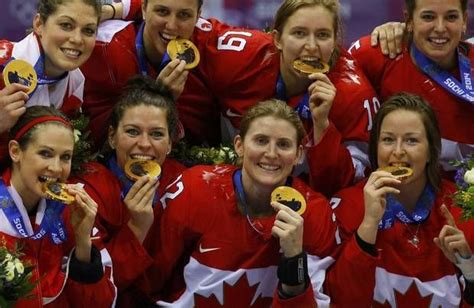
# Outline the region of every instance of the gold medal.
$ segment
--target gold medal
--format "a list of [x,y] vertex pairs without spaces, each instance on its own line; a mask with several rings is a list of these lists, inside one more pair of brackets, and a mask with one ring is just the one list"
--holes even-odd
[[167,46],[167,51],[169,55],[172,60],[177,59],[186,61],[185,69],[191,69],[197,66],[200,60],[200,56],[199,52],[197,48],[191,41],[184,39],[176,39],[170,41]]
[[124,167],[125,175],[132,181],[136,181],[143,176],[147,175],[153,178],[159,177],[161,173],[161,168],[159,164],[154,160],[148,160],[132,159],[127,161]]
[[69,204],[75,201],[75,197],[67,192],[67,186],[65,183],[55,182],[45,182],[43,186],[43,189],[46,194],[47,198],[56,201],[58,201],[64,204]]
[[413,169],[403,166],[387,166],[385,167],[377,169],[380,170],[386,171],[390,173],[397,179],[401,181],[406,179],[412,175],[413,173]]
[[276,201],[289,207],[296,212],[301,215],[305,212],[306,208],[306,201],[301,193],[295,189],[291,187],[287,186],[279,186],[272,191],[271,198],[271,202]]
[[3,77],[5,86],[15,83],[21,84],[26,86],[30,89],[26,93],[28,94],[32,93],[35,89],[37,85],[37,76],[36,72],[31,64],[23,60],[16,59],[9,62],[5,67],[3,71]]
[[328,72],[330,68],[328,64],[321,61],[307,61],[298,59],[293,62],[293,67],[298,71],[305,74],[309,75],[315,73],[326,73]]

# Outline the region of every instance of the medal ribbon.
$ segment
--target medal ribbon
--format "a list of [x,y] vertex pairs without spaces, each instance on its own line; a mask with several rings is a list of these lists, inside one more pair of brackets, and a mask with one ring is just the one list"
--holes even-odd
[[415,223],[419,224],[427,219],[430,213],[435,199],[435,195],[434,190],[431,185],[427,184],[424,189],[419,199],[416,204],[415,209],[412,214],[408,213],[403,205],[399,202],[389,193],[386,197],[386,201],[387,203],[385,212],[379,224],[378,229],[384,230],[392,227],[395,219],[397,219],[402,222],[406,224],[411,224]]
[[458,47],[456,51],[458,56],[458,62],[461,78],[461,82],[460,82],[448,72],[440,67],[440,66],[427,57],[416,48],[415,44],[412,44],[411,49],[411,53],[418,67],[426,74],[436,81],[441,86],[452,94],[474,105],[474,98],[473,83],[471,69],[471,62],[469,58],[465,56],[460,49],[462,47]]
[[[127,195],[134,183],[127,178],[123,170],[118,166],[115,155],[112,155],[107,161],[107,166],[111,171],[118,179],[121,184],[121,194],[120,196],[122,201],[123,201],[126,195]],[[158,191],[156,191],[154,197],[153,201],[152,206],[155,207],[155,205],[159,200],[159,196]]]
[[46,207],[42,221],[37,232],[30,236],[26,230],[26,226],[20,212],[17,207],[4,182],[0,178],[0,205],[12,227],[16,230],[19,235],[24,238],[30,238],[35,240],[39,240],[44,236],[49,233],[54,244],[62,244],[67,238],[66,230],[61,215],[64,209],[65,205],[59,202],[50,200],[46,200]]
[[[143,22],[140,26],[137,34],[135,44],[137,52],[137,56],[139,65],[139,68],[141,75],[145,76],[149,76],[148,68],[147,63],[144,47],[143,38],[143,34],[145,22]],[[159,72],[171,61],[170,57],[166,51],[165,52],[161,60],[160,65],[158,69],[158,73]]]
[[[294,109],[298,113],[300,117],[306,120],[312,121],[312,117],[311,112],[309,105],[309,95],[307,91],[302,98],[300,100],[297,105]],[[282,77],[281,74],[280,74],[276,84],[275,97],[280,100],[287,102],[288,98],[286,94],[286,88]]]

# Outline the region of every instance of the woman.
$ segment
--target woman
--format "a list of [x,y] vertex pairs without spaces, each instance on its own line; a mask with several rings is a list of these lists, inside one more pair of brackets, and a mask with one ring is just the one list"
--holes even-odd
[[364,37],[352,45],[351,51],[380,95],[383,100],[396,92],[405,91],[422,96],[432,107],[440,123],[442,140],[441,165],[445,171],[454,170],[449,161],[462,159],[474,150],[474,133],[472,122],[474,115],[474,96],[472,92],[472,66],[471,62],[474,57],[471,44],[463,42],[462,38],[467,26],[467,0],[405,0],[407,40],[403,47],[402,52],[395,60],[385,57],[379,49],[370,47],[370,37]]
[[[441,180],[438,163],[441,144],[440,133],[434,112],[420,96],[402,93],[388,99],[379,110],[370,139],[370,157],[374,171],[369,178],[353,187],[342,190],[331,200],[337,219],[344,248],[328,276],[327,286],[335,307],[355,306],[362,307],[389,305],[393,307],[417,306],[422,307],[434,306],[451,307],[462,305],[463,287],[456,275],[462,274],[467,281],[474,281],[472,254],[472,221],[461,222],[457,228],[454,220],[460,218],[460,209],[453,206],[451,197],[456,187],[450,182]],[[413,175],[401,181],[382,168],[396,165],[406,166],[413,170]]]
[[[84,77],[78,68],[83,64],[92,53],[100,14],[100,0],[40,0],[38,4],[38,10],[33,22],[33,32],[17,43],[4,40],[0,41],[0,70],[2,71],[9,61],[16,59],[25,61],[32,65],[37,75],[38,82],[34,92],[27,94],[28,90],[26,86],[14,83],[5,86],[1,77],[0,80],[0,133],[8,131],[25,111],[26,106],[41,105],[52,106],[71,116],[78,112],[83,99]],[[7,141],[7,134],[0,134],[0,156],[7,157],[6,145]]]
[[[86,190],[99,204],[97,224],[98,236],[102,238],[114,264],[114,280],[119,290],[119,303],[137,299],[132,297],[133,283],[150,265],[152,261],[150,254],[155,248],[153,239],[156,235],[149,232],[153,223],[158,222],[162,209],[158,203],[160,198],[164,196],[164,189],[185,169],[182,165],[166,156],[171,152],[173,136],[176,135],[178,118],[172,99],[154,80],[140,76],[130,81],[125,94],[114,108],[112,112],[105,166],[93,162],[83,167],[87,171],[76,180],[86,184]],[[133,183],[124,175],[124,166],[128,159],[154,159],[161,167],[160,179],[145,176]]]
[[[355,179],[362,178],[368,163],[366,152],[366,143],[373,116],[379,105],[375,92],[347,52],[338,46],[340,28],[338,12],[339,4],[337,0],[287,0],[282,3],[275,16],[274,30],[271,34],[244,29],[238,29],[222,25],[202,34],[195,42],[201,52],[202,60],[198,67],[200,74],[219,103],[231,136],[235,135],[235,130],[239,127],[242,114],[249,108],[259,101],[275,97],[285,101],[298,111],[306,126],[312,130],[312,138],[307,144],[307,152],[310,169],[310,181],[313,188],[329,196],[340,188],[351,184]],[[327,74],[317,73],[308,76],[297,71],[293,66],[293,60],[319,60],[329,64],[331,68]]]
[[[242,162],[242,167],[225,165],[197,166],[187,170],[170,185],[161,199],[162,205],[165,209],[157,232],[159,245],[154,255],[155,265],[147,271],[147,294],[160,299],[159,305],[200,306],[222,305],[249,306],[289,305],[296,306],[314,306],[316,301],[323,305],[328,303],[328,298],[322,293],[321,286],[323,279],[321,275],[332,260],[329,256],[335,248],[335,228],[331,218],[331,210],[323,196],[314,192],[300,180],[290,176],[293,168],[301,157],[303,149],[301,144],[304,134],[303,126],[297,114],[286,103],[276,100],[269,100],[253,106],[242,119],[241,130],[234,143],[236,151]],[[280,203],[271,201],[270,196],[275,188],[282,185],[291,186],[302,194],[307,204],[306,210],[301,215]],[[168,283],[173,278],[173,284]]]
[[64,182],[69,176],[74,145],[74,139],[72,126],[61,113],[50,107],[40,106],[29,107],[10,130],[8,148],[11,161],[8,168],[2,170],[0,189],[3,206],[0,210],[0,237],[10,249],[15,245],[22,248],[23,258],[33,266],[32,281],[37,283],[33,291],[33,298],[18,301],[19,307],[40,307],[48,304],[52,307],[77,307],[87,305],[102,307],[111,307],[115,295],[115,288],[104,272],[100,252],[92,242],[91,233],[97,210],[97,205],[80,185],[67,185],[67,192],[75,198],[74,202],[66,206],[59,202],[46,199],[43,186],[46,181]]
[[[138,21],[109,20],[101,24],[96,46],[90,59],[81,68],[89,82],[86,84],[84,110],[91,120],[90,125],[92,136],[97,146],[101,145],[105,140],[110,113],[122,93],[129,78],[135,75],[140,74],[154,78],[170,90],[175,100],[181,98],[177,103],[178,110],[189,140],[196,142],[217,140],[219,125],[215,123],[216,113],[212,97],[210,97],[204,83],[184,69],[185,62],[176,59],[171,62],[166,52],[167,43],[174,38],[184,38],[188,39],[193,36],[194,31],[202,30],[199,27],[203,20],[199,19],[202,4],[202,0],[187,0],[183,1],[163,0],[148,0],[142,1],[123,1],[123,18],[132,19],[142,13]],[[181,99],[189,95],[194,98],[192,104],[186,103],[187,99]],[[179,137],[183,135],[182,127],[180,128]]]

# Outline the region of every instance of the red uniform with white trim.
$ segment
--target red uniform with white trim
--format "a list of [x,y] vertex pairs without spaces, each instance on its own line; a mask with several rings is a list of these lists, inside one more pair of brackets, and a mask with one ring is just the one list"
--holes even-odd
[[[202,58],[199,68],[210,89],[218,100],[222,113],[230,122],[234,131],[239,127],[241,117],[246,110],[260,101],[275,97],[277,81],[280,73],[280,54],[275,47],[271,35],[260,31],[234,28],[223,24],[218,25],[212,20],[212,31],[203,34],[195,42],[201,52]],[[338,90],[329,117],[332,126],[318,145],[309,144],[308,153],[308,160],[311,172],[311,183],[313,188],[329,196],[341,188],[352,184],[353,180],[364,177],[365,168],[369,166],[366,143],[372,123],[372,118],[378,108],[379,103],[374,90],[359,68],[354,63],[353,59],[345,50],[341,50],[341,54],[328,76]],[[287,103],[293,107],[297,106],[304,95],[298,95],[287,99]],[[312,121],[305,120],[308,131],[312,129]]]
[[[67,235],[67,241],[59,245],[54,244],[48,235],[38,240],[20,237],[10,224],[0,207],[0,240],[5,240],[7,248],[12,249],[15,244],[24,245],[21,251],[25,254],[21,261],[28,261],[34,266],[32,280],[39,282],[31,293],[36,297],[30,300],[19,300],[15,307],[62,307],[111,307],[115,299],[116,292],[111,275],[111,265],[101,252],[104,269],[104,275],[99,282],[92,284],[82,284],[68,277],[70,256],[73,252],[74,246],[74,233],[70,221],[70,209],[67,205],[63,212],[62,217],[65,224]],[[15,203],[23,218],[27,228],[31,225],[33,231],[37,230],[44,214],[43,206],[39,206],[36,217],[29,217],[24,204]],[[12,188],[10,182],[11,172],[8,168],[2,175],[2,179],[7,187]]]
[[[308,252],[308,267],[312,285],[303,294],[287,300],[282,300],[276,293],[278,282],[276,271],[281,255],[278,239],[270,235],[275,216],[251,220],[254,227],[250,224],[248,218],[238,210],[232,175],[236,170],[236,166],[218,165],[215,166],[198,166],[188,169],[169,187],[161,199],[165,208],[159,229],[153,234],[160,234],[160,246],[155,255],[156,265],[148,271],[148,293],[163,300],[158,304],[179,307],[201,306],[206,307],[217,305],[241,307],[263,307],[276,306],[307,307],[314,306],[316,300],[321,304],[328,303],[328,299],[321,289],[325,270],[333,261],[331,254],[336,249],[335,226],[331,218],[331,209],[323,196],[314,192],[299,179],[294,178],[292,186],[303,194],[307,202],[307,210],[303,213],[304,223],[303,249]],[[180,267],[184,259],[184,282],[180,285],[175,284],[171,291],[167,282],[173,272],[177,276],[175,269]]]
[[[84,87],[84,76],[78,68],[69,72],[66,77],[55,83],[50,85],[38,85],[34,93],[30,94],[30,98],[26,103],[27,107],[38,105],[55,107],[70,117],[75,115],[79,110],[82,104]],[[6,65],[11,58],[24,60],[29,63],[34,67],[40,56],[41,52],[41,48],[38,38],[32,33],[27,36],[19,42],[12,42],[5,40],[0,40],[0,72],[3,72],[3,65]],[[8,151],[7,146],[7,134],[0,134],[0,162],[2,162]],[[5,87],[2,76],[0,79],[0,90]]]
[[[134,282],[153,262],[150,254],[156,250],[154,239],[157,235],[150,232],[142,245],[127,225],[130,215],[121,197],[121,185],[118,178],[106,167],[98,163],[88,163],[82,168],[86,171],[72,180],[85,184],[85,189],[98,205],[98,212],[93,235],[102,239],[114,265],[114,280],[119,292],[118,304],[126,305],[138,299],[133,297]],[[160,184],[157,190],[157,195],[162,196],[167,186],[186,168],[173,159],[166,159],[162,167],[162,173],[160,179]],[[162,208],[158,203],[154,209],[155,224],[158,224],[162,213]]]
[[[446,221],[440,210],[441,206],[444,202],[458,222],[458,227],[464,231],[467,238],[473,248],[472,233],[472,220],[464,222],[458,221],[461,213],[460,208],[452,206],[450,198],[455,188],[451,182],[443,181],[429,216],[427,220],[420,224],[418,229],[413,225],[407,225],[396,219],[394,224],[391,228],[378,231],[376,245],[379,256],[375,257],[363,251],[357,243],[354,235],[364,216],[364,203],[363,190],[365,180],[355,186],[340,191],[331,201],[339,225],[339,229],[344,245],[341,253],[328,274],[326,285],[334,307],[458,307],[462,305],[462,292],[463,288],[458,278],[459,272],[453,263],[446,258],[443,253],[433,242],[433,238],[438,236]],[[407,240],[412,238],[415,233],[420,241],[417,248]]]
[[[91,120],[90,125],[91,135],[98,148],[105,140],[111,111],[122,94],[128,80],[132,77],[140,73],[137,52],[135,42],[140,23],[135,23],[117,20],[102,22],[99,28],[95,47],[90,58],[81,68],[86,77],[84,106],[84,110]],[[205,83],[197,77],[193,69],[189,75],[183,92],[177,101],[176,106],[179,113],[179,118],[185,129],[188,140],[197,144],[204,142],[214,143],[218,141],[219,135],[219,121],[216,105]],[[149,63],[147,66],[150,77],[156,78],[158,73]]]
[[[452,160],[459,160],[466,157],[470,153],[474,152],[474,105],[462,100],[450,93],[428,76],[423,73],[414,63],[407,48],[404,48],[402,53],[392,60],[382,54],[379,47],[370,47],[370,36],[365,36],[354,43],[349,50],[378,92],[379,96],[383,100],[396,93],[403,91],[419,95],[429,103],[437,115],[441,131],[442,143],[441,164],[446,171],[455,169],[447,163]],[[469,59],[474,62],[474,48],[470,45]],[[459,80],[459,70],[449,72]],[[474,68],[471,64],[471,74],[474,74]]]

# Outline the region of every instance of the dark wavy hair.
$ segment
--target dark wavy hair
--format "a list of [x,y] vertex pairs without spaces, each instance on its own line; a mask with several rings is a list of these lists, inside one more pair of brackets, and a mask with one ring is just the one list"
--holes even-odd
[[[171,140],[176,140],[178,133],[178,113],[170,91],[160,83],[147,76],[137,75],[129,79],[129,80],[123,94],[113,109],[110,118],[110,125],[115,132],[126,111],[131,108],[142,105],[151,106],[166,110],[166,116],[169,136]],[[107,157],[111,154],[112,150],[108,144],[108,142],[105,142],[102,152],[103,156]]]
[[[39,0],[37,7],[37,12],[38,12],[43,23],[48,19],[50,15],[54,14],[60,5],[72,1],[70,0]],[[84,4],[92,6],[98,18],[100,18],[101,12],[101,8],[102,2],[99,0],[81,0]]]

